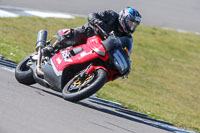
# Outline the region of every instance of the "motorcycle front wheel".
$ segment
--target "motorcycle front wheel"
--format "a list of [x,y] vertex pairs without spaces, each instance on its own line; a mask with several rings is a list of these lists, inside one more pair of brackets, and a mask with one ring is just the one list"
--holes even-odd
[[78,77],[80,76],[76,76],[67,83],[64,88],[62,92],[62,95],[64,99],[72,102],[76,102],[86,98],[97,92],[106,82],[108,78],[107,72],[105,70],[101,69],[97,69],[92,73],[88,75],[87,75],[83,78]]
[[33,77],[33,73],[29,66],[26,64],[28,64],[30,60],[30,56],[27,57],[20,62],[17,66],[15,70],[15,77],[18,82],[23,84],[26,85],[31,85],[36,83]]

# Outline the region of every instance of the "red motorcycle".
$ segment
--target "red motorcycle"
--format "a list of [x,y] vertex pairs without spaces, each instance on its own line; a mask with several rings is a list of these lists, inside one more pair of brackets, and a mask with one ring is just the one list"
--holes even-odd
[[[44,57],[41,53],[41,49],[47,45],[47,31],[42,30],[38,33],[38,37],[36,45],[36,52],[27,57],[18,64],[16,68],[15,75],[17,81],[23,84],[27,85],[31,85],[35,83],[38,83],[43,86],[54,90],[62,93],[63,99],[74,102],[81,100],[90,96],[98,91],[105,83],[116,79],[120,77],[127,77],[130,71],[130,62],[129,55],[123,47],[122,49],[122,44],[127,42],[128,37],[117,37],[113,35],[107,35],[104,30],[97,26],[97,28],[101,36],[95,36],[87,38],[87,43],[74,47],[63,49],[53,55],[49,57]],[[53,42],[49,40],[48,44]],[[57,35],[62,36],[63,33]]]

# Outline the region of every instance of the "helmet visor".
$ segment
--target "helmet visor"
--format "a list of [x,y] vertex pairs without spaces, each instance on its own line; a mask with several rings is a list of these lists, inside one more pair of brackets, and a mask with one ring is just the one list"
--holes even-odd
[[127,17],[125,21],[127,22],[125,22],[128,30],[132,33],[134,32],[139,24],[139,22],[135,21],[136,20],[129,18],[131,17]]

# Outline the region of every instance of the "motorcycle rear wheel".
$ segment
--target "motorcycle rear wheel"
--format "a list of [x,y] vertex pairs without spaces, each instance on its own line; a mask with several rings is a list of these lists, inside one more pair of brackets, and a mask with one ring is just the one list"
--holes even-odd
[[29,63],[30,57],[31,56],[28,56],[20,62],[17,66],[15,70],[15,77],[18,82],[23,84],[26,85],[31,85],[36,83],[33,77],[33,73],[31,69],[27,66],[28,61]]
[[97,92],[106,82],[108,78],[107,72],[105,70],[101,69],[97,69],[91,74],[86,76],[84,80],[82,78],[81,80],[77,77],[76,76],[67,83],[64,88],[62,92],[62,95],[64,99],[72,102],[76,102],[86,98]]

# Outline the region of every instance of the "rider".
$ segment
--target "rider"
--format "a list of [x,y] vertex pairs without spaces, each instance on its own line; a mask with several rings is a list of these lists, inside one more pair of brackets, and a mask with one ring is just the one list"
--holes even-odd
[[43,51],[42,51],[44,55],[48,55],[56,49],[60,49],[65,48],[71,46],[75,46],[86,43],[88,37],[94,36],[96,34],[94,26],[97,24],[98,25],[104,30],[108,33],[112,32],[113,31],[115,35],[121,37],[125,36],[129,38],[129,44],[132,44],[127,46],[129,54],[130,54],[133,48],[132,38],[131,34],[135,31],[141,20],[141,16],[139,12],[135,9],[130,7],[126,7],[126,8],[122,10],[119,14],[111,10],[95,13],[90,13],[88,16],[88,23],[87,23],[83,26],[73,29],[62,29],[64,30],[58,32],[58,34],[63,33],[65,34],[59,39],[60,41],[54,46],[49,46],[43,49]]

